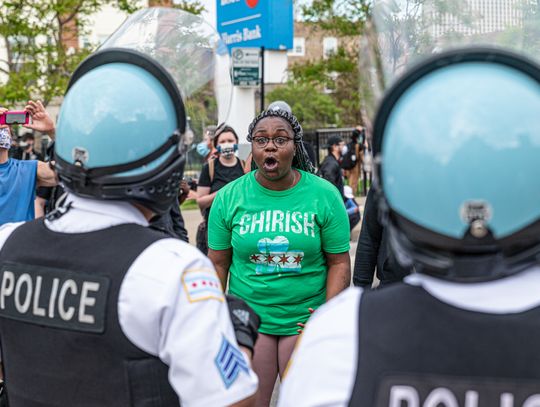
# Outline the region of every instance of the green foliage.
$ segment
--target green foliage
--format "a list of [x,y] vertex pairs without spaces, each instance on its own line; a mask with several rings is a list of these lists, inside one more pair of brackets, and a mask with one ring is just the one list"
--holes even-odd
[[196,15],[198,15],[205,11],[205,7],[199,1],[193,0],[181,0],[181,1],[173,6],[175,8],[181,9]]
[[312,86],[320,92],[329,92],[328,97],[332,99],[339,112],[339,118],[337,122],[341,125],[351,126],[362,123],[361,110],[362,100],[364,93],[361,89],[361,73],[358,66],[359,48],[359,40],[365,29],[365,25],[370,13],[371,0],[313,0],[308,4],[301,6],[302,19],[307,22],[312,30],[323,30],[325,34],[338,37],[340,46],[336,53],[325,59],[313,60],[295,64],[291,69],[292,81],[296,84],[307,87]]
[[0,61],[0,72],[7,75],[7,81],[0,86],[0,101],[4,104],[23,103],[31,98],[40,98],[46,105],[55,97],[63,95],[71,74],[77,65],[93,50],[89,47],[78,49],[67,49],[65,39],[84,36],[88,29],[89,17],[108,3],[130,13],[136,9],[137,0],[64,0],[60,1],[40,0],[17,0],[15,1],[4,1],[0,15],[0,40],[7,51],[7,58]]
[[296,84],[315,89],[319,92],[325,91],[329,93],[327,97],[331,99],[338,108],[340,117],[337,121],[343,125],[352,126],[362,122],[360,111],[360,104],[361,104],[359,88],[360,78],[359,79],[360,72],[358,66],[358,50],[339,47],[336,53],[329,56],[327,59],[323,59],[298,63],[292,66],[291,71],[292,77],[291,81]]
[[301,6],[302,16],[305,21],[317,23],[320,28],[326,31],[331,32],[339,36],[356,36],[362,34],[365,22],[370,11],[371,4],[371,0],[313,0],[311,3]]
[[341,109],[337,107],[331,96],[318,91],[312,86],[305,84],[298,84],[290,81],[287,85],[277,88],[266,95],[268,104],[276,100],[282,100],[288,103],[304,128],[307,129],[314,129],[341,125],[339,120]]
[[[5,105],[23,103],[32,98],[40,98],[46,106],[53,98],[64,95],[70,77],[76,67],[98,44],[89,45],[80,49],[66,49],[65,38],[82,37],[88,33],[90,17],[106,5],[111,5],[130,14],[139,8],[139,0],[63,0],[59,1],[43,0],[4,0],[0,17],[0,43],[8,52],[5,60],[0,59],[0,73],[7,75],[7,80],[0,84],[0,104]],[[198,0],[184,0],[173,6],[199,15],[205,9]]]

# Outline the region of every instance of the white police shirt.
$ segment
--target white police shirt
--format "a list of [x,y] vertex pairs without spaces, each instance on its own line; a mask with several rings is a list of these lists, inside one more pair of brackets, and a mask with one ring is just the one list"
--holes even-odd
[[[119,320],[123,332],[130,341],[142,350],[161,359],[169,368],[169,381],[181,399],[182,406],[219,406],[228,405],[246,398],[255,393],[258,385],[257,377],[250,367],[248,359],[238,348],[228,310],[216,273],[211,262],[192,246],[178,239],[166,238],[152,244],[142,252],[128,270],[120,288],[118,303]],[[122,224],[131,223],[148,226],[148,222],[134,206],[124,202],[89,200],[68,193],[66,203],[72,202],[71,210],[58,219],[44,222],[53,231],[65,233],[82,233],[94,231]],[[235,370],[215,362],[216,357],[224,352],[232,353],[238,360]],[[0,249],[14,230],[23,223],[13,223],[0,226]],[[191,289],[192,283],[207,282],[208,289],[203,291]]]
[[[317,310],[309,320],[292,356],[288,369],[280,390],[278,407],[298,407],[307,406],[312,407],[347,406],[353,390],[358,360],[358,337],[359,303],[363,289],[354,287],[348,289]],[[495,314],[506,314],[519,313],[540,306],[540,266],[507,278],[489,282],[469,284],[453,283],[420,274],[413,274],[405,278],[405,282],[412,285],[421,286],[431,295],[448,304],[465,310]]]

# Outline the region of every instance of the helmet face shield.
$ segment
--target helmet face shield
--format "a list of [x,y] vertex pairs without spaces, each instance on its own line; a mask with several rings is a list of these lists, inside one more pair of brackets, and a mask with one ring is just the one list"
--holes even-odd
[[100,50],[119,48],[134,50],[148,56],[157,62],[168,72],[180,91],[187,115],[190,119],[190,126],[196,134],[203,134],[204,125],[225,122],[228,117],[232,92],[229,55],[226,47],[218,33],[200,17],[176,9],[164,8],[146,8],[135,13],[101,46]]
[[[367,36],[371,54],[364,59],[374,61],[370,68],[374,101],[386,92],[380,103],[374,125],[375,184],[381,198],[381,211],[392,236],[390,240],[401,264],[415,265],[418,271],[433,272],[445,278],[482,280],[501,277],[523,269],[524,264],[534,263],[540,248],[540,188],[538,158],[540,151],[540,123],[537,119],[540,106],[540,67],[538,63],[539,31],[530,25],[539,16],[528,7],[531,2],[521,2],[518,15],[506,6],[512,1],[495,0],[491,2],[429,1],[382,1],[375,3],[371,31]],[[473,8],[484,3],[481,13]]]
[[[55,149],[58,173],[66,188],[80,195],[104,199],[125,199],[140,203],[159,213],[166,211],[176,198],[183,171],[186,142],[182,136],[190,130],[189,119],[202,130],[203,125],[218,121],[217,93],[221,89],[224,102],[220,104],[220,109],[227,113],[229,106],[230,89],[225,86],[219,89],[218,83],[227,83],[229,66],[226,48],[221,49],[218,34],[200,18],[176,9],[144,9],[129,18],[98,51],[83,61],[72,76],[60,113],[57,129],[57,141]],[[216,76],[218,70],[227,71],[227,78],[218,80]]]
[[366,88],[370,89],[369,95],[365,96],[368,110],[373,113],[385,92],[413,67],[439,54],[460,49],[487,47],[510,51],[540,63],[540,6],[538,0],[497,0],[481,1],[459,0],[375,0],[362,42],[359,62]]

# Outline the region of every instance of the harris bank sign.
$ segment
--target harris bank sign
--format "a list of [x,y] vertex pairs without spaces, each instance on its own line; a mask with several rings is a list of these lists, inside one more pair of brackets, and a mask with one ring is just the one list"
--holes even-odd
[[230,51],[234,47],[263,47],[274,50],[284,50],[292,48],[293,40],[293,0],[217,0],[217,29]]

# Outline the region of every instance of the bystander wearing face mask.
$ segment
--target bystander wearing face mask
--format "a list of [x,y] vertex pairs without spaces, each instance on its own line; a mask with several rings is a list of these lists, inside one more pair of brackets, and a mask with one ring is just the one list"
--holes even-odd
[[348,150],[348,146],[347,145],[343,145],[341,148],[341,154],[343,157],[346,153],[347,155]]
[[207,142],[203,141],[198,144],[197,143],[196,149],[198,154],[204,157],[210,152],[210,150],[207,144]]
[[238,149],[238,144],[228,143],[224,143],[217,146],[217,150],[220,155],[227,159],[231,158]]
[[1,128],[0,131],[0,148],[7,149],[8,151],[11,147],[11,136],[9,131],[8,128]]

